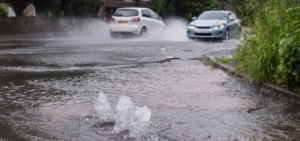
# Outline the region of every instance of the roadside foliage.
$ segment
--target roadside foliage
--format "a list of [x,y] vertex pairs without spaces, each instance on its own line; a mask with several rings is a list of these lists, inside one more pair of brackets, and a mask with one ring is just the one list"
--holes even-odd
[[242,24],[247,26],[253,24],[254,14],[257,9],[264,1],[262,0],[261,1],[255,0],[223,0],[224,5],[225,4],[227,4],[232,5],[238,17],[242,19]]
[[254,35],[249,36],[245,36],[245,40],[243,45],[237,52],[236,58],[239,62],[238,68],[255,79],[259,81],[274,83],[283,87],[287,87],[296,92],[300,92],[300,21],[300,0],[287,1],[285,0],[264,0],[257,8],[253,18],[254,22],[252,27],[255,33]]
[[222,4],[220,0],[208,0],[204,1],[194,0],[153,0],[153,7],[154,9],[160,16],[165,17],[175,16],[184,17],[190,20],[193,18],[191,17],[197,16],[204,11],[209,10],[213,10],[220,9]]
[[[85,16],[96,16],[98,9],[102,3],[102,1],[100,0],[73,0],[67,5],[67,9],[66,13],[70,15]],[[52,0],[53,3],[56,0]]]
[[22,16],[23,14],[23,10],[29,3],[33,3],[34,5],[38,5],[39,8],[35,9],[38,14],[43,14],[47,15],[51,17],[60,16],[96,16],[97,13],[100,6],[104,2],[101,0],[33,0],[10,0],[11,3],[13,8],[16,13],[17,16]]
[[4,8],[3,9],[0,5],[0,18],[4,18],[7,17],[7,13]]

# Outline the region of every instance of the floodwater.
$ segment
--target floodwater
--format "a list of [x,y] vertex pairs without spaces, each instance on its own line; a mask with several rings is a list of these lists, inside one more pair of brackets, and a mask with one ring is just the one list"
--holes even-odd
[[[1,72],[0,95],[1,106],[0,111],[0,139],[9,140],[140,140],[238,140],[299,140],[300,121],[299,100],[291,98],[262,89],[257,88],[255,84],[245,83],[239,79],[230,77],[222,71],[210,68],[197,61],[183,62],[178,61],[177,63],[161,64],[155,64],[138,66],[100,69],[92,72],[80,72],[69,70],[65,71],[32,73],[10,72]],[[101,117],[107,113],[99,114],[95,107],[99,102],[98,97],[100,93],[106,95],[111,107],[111,113],[116,112],[119,99],[124,96],[130,98],[135,105],[141,107],[145,106],[151,110],[151,118],[146,133],[143,137],[137,136],[130,137],[128,132],[114,132],[114,123],[100,121]],[[130,119],[117,119],[125,122]],[[128,126],[124,128],[130,131]]]
[[[131,44],[116,40],[125,46],[118,47],[115,53],[108,54],[114,51],[110,43],[108,48],[98,51],[93,48],[78,48],[69,43],[63,43],[80,40],[83,42],[94,41],[102,35],[106,41],[108,34],[98,34],[93,38],[87,37],[86,39],[75,33],[69,33],[75,36],[60,39],[56,37],[46,39],[59,41],[59,45],[53,42],[48,46],[33,47],[31,53],[31,48],[6,50],[0,50],[0,140],[81,140],[126,141],[136,140],[147,141],[181,141],[222,140],[226,141],[235,140],[249,141],[258,140],[299,140],[300,122],[300,103],[299,99],[275,93],[267,89],[261,88],[255,83],[229,76],[221,70],[212,68],[199,61],[183,58],[169,62],[143,63],[136,61],[145,59],[143,55],[147,54],[149,58],[156,52],[160,52],[164,55],[168,55],[167,47],[150,50],[161,43],[149,43],[148,40],[157,40],[150,36],[144,43],[142,39],[133,39]],[[169,36],[164,36],[160,41],[173,39],[178,42],[163,44],[171,44],[173,48],[180,50],[174,54],[193,54],[193,48],[206,48],[211,45],[223,46],[223,43],[205,43],[189,41],[172,31],[179,27],[183,27],[184,22],[176,22],[170,29]],[[140,51],[134,52],[126,49],[140,45]],[[130,65],[119,65],[117,61],[130,62]],[[101,56],[108,56],[110,62],[106,62]],[[175,44],[187,45],[183,48],[177,48]],[[104,63],[112,63],[108,65]]]

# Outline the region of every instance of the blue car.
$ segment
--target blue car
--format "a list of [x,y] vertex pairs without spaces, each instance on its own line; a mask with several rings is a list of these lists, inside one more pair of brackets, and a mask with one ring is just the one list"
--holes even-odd
[[187,34],[188,38],[194,39],[197,38],[210,38],[223,39],[225,40],[235,36],[235,35],[239,35],[239,33],[241,30],[241,24],[239,19],[237,19],[236,14],[230,11],[224,11],[218,10],[220,11],[206,11],[202,13],[197,17],[193,17],[193,21],[188,25]]

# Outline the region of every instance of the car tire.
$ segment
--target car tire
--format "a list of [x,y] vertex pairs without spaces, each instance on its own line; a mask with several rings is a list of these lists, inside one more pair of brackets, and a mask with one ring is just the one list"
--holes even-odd
[[116,38],[116,36],[117,38],[116,33],[111,33],[110,36],[112,38]]
[[188,39],[192,40],[196,40],[195,39],[194,37],[189,37],[188,35]]
[[145,37],[147,35],[147,31],[146,27],[144,27],[141,29],[140,36],[141,37]]

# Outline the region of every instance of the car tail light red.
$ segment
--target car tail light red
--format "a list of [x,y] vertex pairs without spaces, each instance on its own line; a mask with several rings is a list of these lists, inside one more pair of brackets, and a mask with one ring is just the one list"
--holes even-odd
[[131,22],[140,22],[140,18],[138,17],[131,19]]
[[116,19],[115,21],[115,18],[111,17],[110,22],[111,23],[115,23]]

